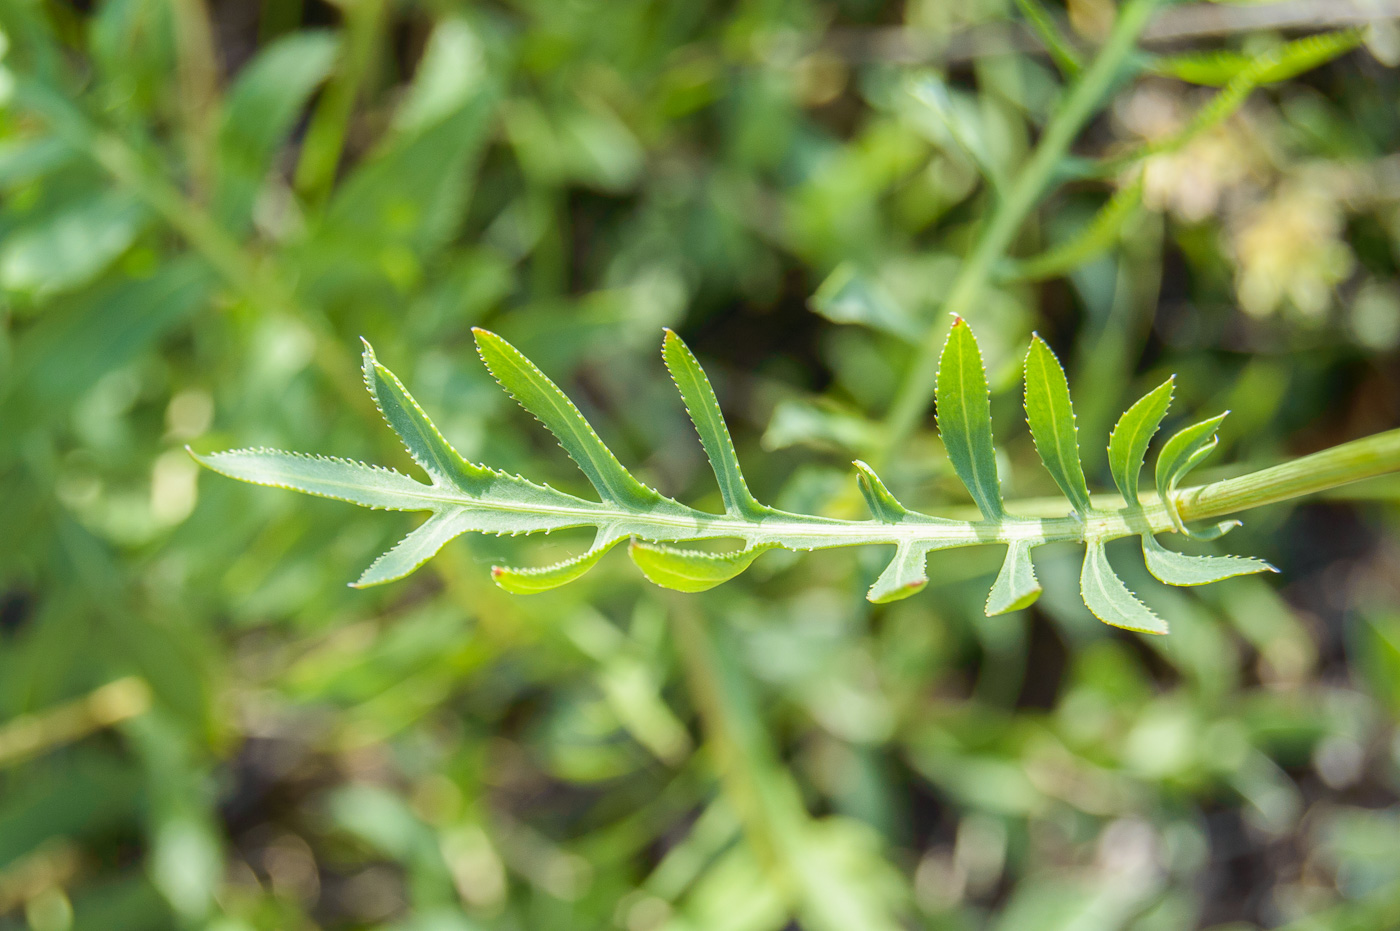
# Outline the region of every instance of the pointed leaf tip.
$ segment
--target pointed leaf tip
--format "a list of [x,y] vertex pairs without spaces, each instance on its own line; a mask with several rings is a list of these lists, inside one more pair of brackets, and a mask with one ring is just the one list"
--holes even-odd
[[1019,541],[1009,545],[1003,565],[989,593],[983,612],[990,617],[1023,609],[1029,606],[1039,598],[1042,588],[1036,576],[1030,554],[1032,547],[1027,543]]
[[1216,416],[1184,428],[1171,437],[1163,446],[1158,455],[1155,476],[1157,492],[1178,532],[1194,538],[1201,538],[1198,532],[1188,529],[1180,516],[1173,494],[1181,480],[1212,452],[1218,443],[1217,431],[1228,414],[1228,410]]
[[1043,463],[1058,486],[1081,516],[1086,515],[1090,507],[1090,499],[1079,453],[1077,426],[1066,375],[1057,357],[1041,337],[1034,335],[1024,361],[1024,405],[1035,446]]
[[1108,449],[1110,467],[1114,480],[1128,507],[1136,507],[1139,503],[1139,479],[1146,452],[1172,402],[1174,389],[1174,374],[1129,407],[1118,420],[1110,435]]
[[927,584],[926,564],[929,547],[914,542],[906,542],[898,545],[895,553],[887,567],[870,587],[866,597],[871,603],[882,604],[904,599],[922,590]]
[[385,421],[397,435],[412,458],[430,477],[434,485],[447,484],[472,493],[480,492],[493,476],[489,469],[466,461],[445,438],[396,375],[376,359],[371,346],[366,341],[363,370],[366,387]]
[[1144,633],[1166,634],[1168,630],[1166,623],[1137,598],[1127,587],[1108,562],[1104,542],[1092,541],[1087,546],[1081,573],[1081,593],[1084,603],[1095,616],[1109,625]]
[[1193,586],[1209,584],[1242,575],[1264,572],[1278,572],[1279,570],[1264,560],[1246,557],[1209,555],[1205,556],[1196,556],[1179,553],[1168,549],[1149,534],[1142,534],[1142,543],[1145,562],[1150,573],[1160,581],[1173,586]]
[[663,343],[663,360],[679,393],[715,475],[727,513],[752,518],[758,518],[771,512],[754,498],[745,481],[732,439],[712,385],[693,353],[679,336],[667,328]]
[[626,469],[602,440],[573,402],[537,367],[523,353],[497,335],[478,328],[474,331],[480,356],[492,375],[513,398],[548,429],[587,478],[602,499],[630,509],[648,509],[664,504],[675,505],[655,490],[641,483]]
[[936,378],[936,414],[938,426],[949,460],[986,520],[1000,520],[1005,514],[1000,488],[991,425],[989,389],[981,354],[974,334],[960,317],[955,317],[956,322],[950,331],[941,353]]
[[879,477],[869,465],[860,460],[854,460],[853,465],[857,471],[857,485],[874,517],[884,523],[899,523],[910,514],[907,508],[890,493]]

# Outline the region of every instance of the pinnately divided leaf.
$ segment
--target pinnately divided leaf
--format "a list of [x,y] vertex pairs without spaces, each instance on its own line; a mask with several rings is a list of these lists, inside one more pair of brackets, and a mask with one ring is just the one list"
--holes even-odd
[[[1108,624],[1148,633],[1164,633],[1167,625],[1132,594],[1107,562],[1106,541],[1140,535],[1148,570],[1169,585],[1195,585],[1272,568],[1261,560],[1224,556],[1189,556],[1167,550],[1153,534],[1186,530],[1172,498],[1182,477],[1213,449],[1220,416],[1186,428],[1166,442],[1157,463],[1158,504],[1138,500],[1138,476],[1149,444],[1171,401],[1170,379],[1128,409],[1115,427],[1108,444],[1114,480],[1125,499],[1123,508],[1093,510],[1080,461],[1072,401],[1063,370],[1045,343],[1036,337],[1026,357],[1025,406],[1035,446],[1075,514],[1038,519],[1008,514],[1002,499],[992,438],[988,384],[976,339],[965,320],[957,318],[942,352],[937,377],[937,421],[951,462],[983,514],[980,521],[955,520],[918,513],[901,504],[867,463],[855,461],[856,480],[874,519],[850,520],[780,511],[759,503],[749,490],[710,381],[679,336],[667,330],[662,354],[718,480],[725,511],[715,514],[687,507],[641,482],[619,461],[568,397],[520,352],[493,332],[475,331],[480,356],[503,387],[554,435],[592,484],[599,500],[589,500],[466,460],[442,435],[404,386],[365,343],[363,369],[368,392],[428,481],[364,463],[267,449],[241,449],[195,457],[206,467],[239,480],[341,500],[376,509],[431,512],[427,520],[371,564],[354,585],[373,586],[405,577],[461,533],[528,534],[570,528],[593,528],[595,540],[585,552],[545,567],[493,567],[496,584],[518,595],[543,592],[580,578],[619,542],[630,539],[629,554],[648,580],[682,592],[703,592],[744,572],[763,552],[865,545],[891,545],[894,554],[866,595],[879,604],[911,596],[928,585],[927,559],[936,550],[987,544],[1004,545],[1007,556],[985,603],[987,615],[1025,609],[1042,591],[1030,557],[1035,547],[1056,541],[1086,544],[1080,589],[1086,606]],[[740,548],[720,552],[677,545],[724,540],[741,541]],[[1223,522],[1192,534],[1216,537],[1235,522]]]

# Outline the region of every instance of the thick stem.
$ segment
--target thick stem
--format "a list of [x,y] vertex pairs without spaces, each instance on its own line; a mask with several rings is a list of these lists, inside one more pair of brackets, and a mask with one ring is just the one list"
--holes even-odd
[[[1024,221],[1039,202],[1072,143],[1111,88],[1159,0],[1131,0],[1119,13],[1112,32],[1091,66],[1075,84],[1059,110],[1049,122],[1035,150],[996,209],[950,289],[943,308],[950,313],[977,319],[976,309],[994,266],[1005,254]],[[942,345],[942,327],[931,327],[900,388],[886,421],[886,440],[878,460],[886,460],[903,444],[924,414],[934,396],[937,364]]]
[[1184,520],[1203,520],[1314,493],[1400,469],[1400,428],[1347,443],[1285,463],[1239,477],[1178,491],[1175,498],[1179,512]]

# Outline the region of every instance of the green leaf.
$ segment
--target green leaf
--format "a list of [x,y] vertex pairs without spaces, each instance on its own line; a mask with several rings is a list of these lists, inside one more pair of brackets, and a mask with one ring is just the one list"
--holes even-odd
[[447,15],[439,19],[429,36],[410,86],[404,98],[395,110],[393,121],[397,132],[413,133],[447,116],[470,100],[473,94],[478,93],[488,75],[485,44],[481,35],[468,19],[459,15]]
[[214,212],[225,227],[239,231],[248,224],[258,192],[266,179],[277,150],[295,126],[313,92],[325,80],[334,61],[337,44],[334,34],[323,29],[297,32],[268,44],[252,61],[241,69],[226,95],[218,139],[218,176],[215,187]]
[[635,539],[629,545],[629,555],[648,580],[664,588],[691,593],[706,591],[737,576],[747,569],[759,555],[773,548],[773,544],[763,544],[728,553],[713,553],[672,547]]
[[1060,276],[1076,269],[1111,249],[1117,243],[1124,224],[1134,213],[1141,202],[1144,185],[1140,175],[1136,180],[1120,188],[1109,199],[1081,229],[1068,239],[1040,254],[1008,264],[1008,271],[998,276],[1001,280],[1018,281],[1039,281]]
[[402,510],[433,510],[441,503],[433,493],[433,489],[393,470],[344,459],[318,456],[260,448],[249,448],[216,453],[203,456],[190,452],[198,462],[218,473],[253,484],[295,490],[308,494],[340,500],[375,509]]
[[680,394],[716,476],[727,514],[757,518],[770,512],[750,494],[742,473],[732,439],[711,384],[693,354],[677,334],[666,328],[663,343],[663,359]]
[[1174,375],[1134,403],[1120,418],[1110,434],[1108,449],[1110,467],[1114,480],[1128,507],[1136,507],[1139,503],[1139,479],[1147,449],[1171,403],[1174,390]]
[[1314,69],[1359,46],[1364,40],[1364,30],[1346,29],[1338,31],[1309,36],[1279,45],[1262,53],[1252,55],[1231,51],[1191,53],[1161,58],[1153,63],[1152,71],[1191,83],[1212,86],[1223,86],[1245,75],[1257,86],[1280,82]]
[[1075,418],[1066,377],[1058,361],[1046,343],[1038,335],[1033,337],[1025,362],[1025,410],[1036,448],[1047,470],[1081,517],[1087,515],[1090,507],[1090,499],[1080,459]]
[[1167,584],[1177,586],[1192,586],[1208,584],[1241,575],[1263,572],[1277,572],[1277,569],[1264,560],[1234,556],[1196,556],[1178,553],[1165,548],[1149,533],[1141,535],[1146,566],[1154,577]]
[[857,471],[857,479],[858,487],[874,517],[881,522],[895,524],[899,523],[911,514],[887,489],[876,473],[864,462],[857,460],[852,463]]
[[1091,540],[1087,546],[1081,576],[1081,592],[1084,603],[1094,615],[1104,622],[1113,626],[1145,633],[1167,634],[1167,625],[1132,593],[1114,571],[1107,559],[1104,542]]
[[1227,411],[1215,417],[1184,428],[1170,438],[1159,453],[1156,469],[1156,485],[1159,496],[1166,508],[1177,531],[1188,536],[1194,536],[1193,532],[1187,529],[1179,514],[1173,495],[1180,480],[1213,451],[1218,442],[1216,434],[1221,423],[1229,412]]
[[836,323],[861,325],[892,334],[910,342],[916,341],[922,330],[880,285],[861,272],[851,263],[842,263],[824,280],[810,300],[810,307],[820,315]]
[[1005,514],[997,472],[991,425],[989,388],[979,348],[968,324],[960,317],[956,317],[941,354],[937,373],[936,404],[938,428],[951,463],[985,518],[990,521],[1000,520]]
[[0,188],[13,188],[43,177],[72,162],[78,154],[65,140],[51,135],[32,138],[13,138],[0,143]]
[[494,377],[522,407],[533,415],[552,433],[605,501],[637,509],[649,508],[668,501],[656,491],[638,481],[616,458],[567,396],[520,352],[496,334],[474,327],[479,354]]
[[1026,20],[1043,43],[1059,69],[1066,78],[1075,78],[1083,68],[1083,62],[1078,52],[1066,38],[1048,10],[1037,0],[1016,0],[1018,6]]
[[975,100],[964,94],[953,92],[942,78],[932,73],[924,73],[910,80],[907,85],[910,98],[917,106],[908,112],[917,127],[934,142],[944,149],[960,149],[994,189],[1000,191],[1006,187],[1007,181],[1004,173],[993,157],[983,114]]
[[1030,555],[1032,545],[1023,541],[1016,541],[1009,545],[1004,563],[990,591],[985,607],[985,613],[989,617],[1024,609],[1036,601],[1043,590],[1035,575],[1034,568]]
[[147,221],[149,215],[139,202],[123,192],[110,193],[82,199],[75,205],[46,216],[7,235],[0,251],[0,285],[7,289],[46,296],[74,290],[97,277],[133,244]]
[[[1224,79],[1222,89],[1182,128],[1170,136],[1148,143],[1125,155],[1109,159],[1100,163],[1099,176],[1117,175],[1130,166],[1156,155],[1177,151],[1213,127],[1222,123],[1237,111],[1260,84],[1283,79],[1291,68],[1310,61],[1307,67],[1313,67],[1359,44],[1360,38],[1354,29],[1307,38],[1272,49],[1254,58],[1245,66],[1236,70],[1228,65],[1217,76]],[[1232,75],[1225,79],[1225,74],[1232,71]]]
[[363,375],[366,387],[386,422],[400,438],[410,455],[433,479],[434,483],[449,482],[460,488],[480,493],[494,478],[492,471],[468,462],[449,444],[395,375],[378,362],[371,344],[363,340]]
[[514,594],[536,594],[557,588],[576,580],[592,569],[606,552],[620,540],[614,539],[599,543],[595,543],[594,547],[579,556],[544,567],[534,568],[518,568],[495,566],[491,570],[494,581],[503,589]]
[[463,533],[472,529],[471,513],[464,511],[436,513],[397,544],[374,561],[351,587],[362,588],[392,582],[407,576],[439,552],[444,545]]
[[919,543],[905,542],[899,544],[890,563],[868,590],[867,601],[878,604],[888,603],[909,597],[923,589],[927,584],[926,564],[929,547]]

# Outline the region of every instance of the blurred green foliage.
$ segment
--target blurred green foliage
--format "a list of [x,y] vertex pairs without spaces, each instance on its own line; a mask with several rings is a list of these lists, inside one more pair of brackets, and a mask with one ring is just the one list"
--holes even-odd
[[[411,467],[358,384],[358,335],[372,339],[463,454],[581,490],[572,469],[495,387],[471,350],[471,326],[490,325],[562,381],[623,459],[668,494],[714,506],[713,481],[654,353],[662,324],[681,331],[715,380],[754,491],[781,506],[848,517],[861,509],[847,463],[886,444],[888,411],[969,252],[1113,19],[1110,0],[705,3],[646,0],[343,0],[0,0],[0,927],[130,929],[977,929],[1391,928],[1400,924],[1400,565],[1394,483],[1321,504],[1258,511],[1232,544],[1280,566],[1283,580],[1235,579],[1197,594],[1144,589],[1174,632],[1150,641],[1103,627],[1078,602],[1072,548],[1039,560],[1047,594],[1031,611],[980,616],[998,553],[939,562],[924,594],[884,608],[863,601],[883,554],[767,555],[747,577],[702,596],[673,598],[639,583],[619,553],[561,592],[514,599],[489,583],[492,562],[545,563],[582,549],[574,539],[458,541],[414,579],[367,593],[343,585],[414,522],[203,477],[182,449],[269,444]],[[1394,426],[1400,414],[1400,199],[1395,22],[1374,23],[1363,48],[1296,75],[1279,34],[1230,29],[1243,6],[1165,6],[1175,43],[1135,55],[969,310],[989,365],[1009,497],[1051,493],[1020,420],[1016,373],[1029,332],[1039,330],[1070,369],[1089,479],[1106,486],[1106,433],[1122,407],[1176,371],[1180,412],[1230,410],[1220,460],[1256,464]],[[926,420],[881,469],[894,492],[915,508],[968,504]],[[1210,35],[1186,29],[1204,11],[1227,25]]]

